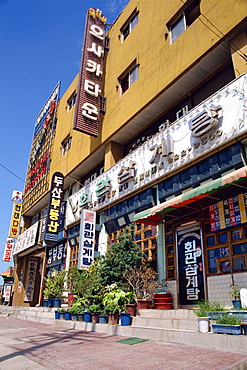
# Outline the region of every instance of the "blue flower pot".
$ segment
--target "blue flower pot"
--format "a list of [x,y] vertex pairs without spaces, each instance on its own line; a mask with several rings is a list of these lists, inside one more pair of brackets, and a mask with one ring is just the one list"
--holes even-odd
[[43,299],[42,305],[44,306],[42,307],[48,307],[48,299]]
[[215,333],[222,334],[226,334],[241,335],[241,325],[236,325],[218,324],[212,324],[213,332]]
[[60,319],[60,312],[55,311],[55,319]]
[[61,305],[61,298],[53,298],[53,307],[60,307]]
[[53,307],[53,298],[48,298],[48,307]]
[[92,317],[91,313],[87,312],[84,312],[84,321],[87,322],[92,322]]
[[131,325],[131,313],[126,312],[124,313],[120,313],[121,325],[122,326],[127,326]]
[[241,300],[232,300],[232,302],[234,309],[240,309],[241,307]]
[[65,319],[65,312],[60,312],[60,319]]
[[77,321],[77,313],[71,313],[71,317],[72,321]]
[[105,315],[99,315],[99,323],[100,323],[104,324],[107,323],[107,316]]
[[66,311],[65,314],[65,320],[71,320],[71,313]]

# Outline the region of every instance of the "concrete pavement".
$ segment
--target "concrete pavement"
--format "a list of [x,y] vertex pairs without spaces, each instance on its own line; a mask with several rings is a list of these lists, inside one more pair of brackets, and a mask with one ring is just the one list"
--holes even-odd
[[125,338],[118,335],[112,335],[101,333],[89,332],[65,328],[29,321],[20,320],[12,317],[2,316],[0,320],[0,370],[20,370],[63,369],[110,370],[137,369],[147,370],[151,368],[160,369],[190,369],[225,370],[229,369],[242,370],[247,370],[247,354],[199,348],[184,345],[168,344],[163,342],[149,341],[132,345],[124,344],[115,341]]

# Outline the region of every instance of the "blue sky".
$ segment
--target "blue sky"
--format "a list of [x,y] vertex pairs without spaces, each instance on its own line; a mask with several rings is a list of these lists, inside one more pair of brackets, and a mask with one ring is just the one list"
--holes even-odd
[[[0,273],[8,268],[10,264],[2,261],[5,242],[8,235],[12,207],[11,196],[13,190],[23,191],[25,178],[27,165],[32,139],[34,126],[36,118],[58,81],[61,81],[60,96],[64,93],[76,75],[79,71],[86,10],[91,7],[99,8],[107,18],[107,23],[112,23],[129,0],[12,0],[0,0],[0,48],[1,52],[0,65],[0,125],[1,129],[0,142]],[[13,172],[16,176],[9,172]]]

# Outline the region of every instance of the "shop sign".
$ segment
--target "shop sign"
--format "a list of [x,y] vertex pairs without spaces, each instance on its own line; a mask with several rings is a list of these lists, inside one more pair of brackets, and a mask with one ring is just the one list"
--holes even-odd
[[95,212],[87,210],[82,210],[81,218],[80,233],[79,255],[78,258],[78,269],[89,269],[90,265],[93,263],[94,259],[94,246],[95,232],[96,214]]
[[12,288],[12,285],[6,285],[4,289],[4,298],[5,302],[9,302],[10,300]]
[[20,191],[14,191],[12,192],[12,196],[11,200],[16,202],[20,202],[21,204],[22,200],[22,192]]
[[35,245],[38,231],[39,221],[38,221],[21,234],[18,237],[16,241],[15,248],[13,253],[14,255],[18,254],[23,251]]
[[57,243],[58,237],[59,225],[60,219],[60,215],[62,204],[63,198],[63,194],[64,176],[59,172],[55,172],[52,177],[50,192],[50,196],[48,205],[48,209],[46,222],[45,233],[45,243],[51,246]]
[[212,232],[239,225],[247,222],[247,193],[243,193],[238,195],[237,195],[221,201],[216,203],[209,206],[209,210],[211,229]]
[[23,279],[24,269],[21,269],[19,278],[18,291],[17,289],[18,293],[20,293],[22,292],[23,284]]
[[87,13],[85,32],[84,39],[83,53],[80,78],[77,99],[77,105],[74,125],[74,129],[92,136],[97,137],[99,132],[100,114],[100,108],[102,85],[102,80],[104,61],[104,51],[105,29],[106,19],[99,9],[90,8]]
[[201,231],[199,225],[188,228],[182,227],[177,228],[177,251],[178,261],[179,283],[179,293],[180,305],[190,305],[194,304],[199,300],[205,299],[204,284],[204,268],[203,257],[202,242]]
[[22,205],[17,203],[14,203],[12,212],[11,221],[10,225],[9,234],[8,236],[11,238],[17,238],[19,229],[21,215]]
[[35,284],[37,269],[38,262],[37,258],[31,257],[28,260],[28,264],[26,280],[25,287],[25,292],[24,301],[27,302],[32,302],[34,293]]
[[48,247],[47,267],[50,267],[64,263],[66,256],[66,250],[65,243],[62,243],[52,247]]
[[15,239],[11,238],[7,238],[5,243],[5,247],[4,251],[3,258],[2,260],[6,262],[11,262],[12,258],[13,251],[14,249]]
[[[110,168],[70,197],[66,214],[66,226],[79,219],[82,207],[96,211],[108,206],[115,202],[156,182],[175,171],[185,166],[189,163],[218,148],[235,137],[247,131],[247,122],[244,105],[246,77],[241,76],[226,87],[213,95],[173,123],[156,134]],[[85,199],[85,194],[90,194],[90,199],[87,203],[80,200]]]

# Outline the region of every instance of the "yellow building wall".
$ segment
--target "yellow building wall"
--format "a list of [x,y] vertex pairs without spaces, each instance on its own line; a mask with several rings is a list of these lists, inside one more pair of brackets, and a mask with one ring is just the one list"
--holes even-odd
[[[105,84],[105,95],[107,99],[107,110],[104,118],[102,132],[102,141],[106,140],[113,134],[115,130],[121,128],[126,122],[146,105],[201,58],[207,52],[218,43],[221,37],[230,31],[245,18],[247,11],[247,0],[233,0],[201,0],[200,5],[201,14],[205,14],[207,18],[201,15],[177,38],[174,43],[170,45],[170,38],[164,35],[169,33],[166,25],[184,4],[179,0],[140,0],[131,0],[109,31],[110,47],[107,57]],[[118,78],[135,59],[140,66],[138,80],[120,97]],[[122,43],[120,29],[136,8],[139,12],[138,23],[128,37]]]

